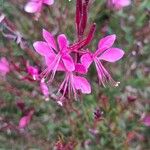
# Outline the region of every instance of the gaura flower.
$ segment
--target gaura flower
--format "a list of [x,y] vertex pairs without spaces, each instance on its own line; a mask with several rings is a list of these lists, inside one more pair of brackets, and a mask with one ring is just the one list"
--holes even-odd
[[61,90],[63,91],[62,96],[60,99],[60,101],[64,98],[65,94],[69,93],[68,94],[69,99],[70,98],[72,93],[73,93],[74,98],[77,99],[77,90],[79,90],[82,92],[80,93],[86,94],[90,94],[91,92],[91,87],[89,83],[86,78],[82,77],[83,76],[76,75],[76,73],[85,74],[87,71],[85,67],[81,64],[76,64],[75,66],[75,70],[73,71],[66,71],[64,67],[65,75],[65,77],[59,88],[58,92],[59,94]]
[[115,62],[122,58],[124,54],[124,51],[118,48],[113,48],[112,45],[113,45],[116,38],[116,35],[110,35],[106,37],[101,39],[98,44],[98,48],[95,53],[87,52],[86,54],[82,55],[81,59],[81,63],[88,69],[90,65],[91,65],[93,61],[95,64],[98,75],[99,81],[104,87],[108,82],[114,86],[118,86],[119,82],[115,82],[112,78],[110,74],[108,72],[104,67],[102,64],[102,60],[110,62]]
[[24,128],[30,123],[31,119],[31,117],[29,116],[24,116],[20,119],[19,124],[19,128]]
[[27,62],[26,66],[27,64],[27,70],[28,74],[32,76],[34,80],[40,81],[39,82],[40,90],[41,92],[44,96],[46,101],[50,100],[49,99],[49,90],[47,84],[45,83],[45,79],[44,78],[40,79],[40,76],[38,68],[36,66],[34,67],[29,64],[29,62]]
[[120,10],[127,6],[131,4],[131,0],[108,0],[107,3],[108,7],[115,10]]
[[30,123],[32,118],[35,111],[34,108],[29,107],[31,108],[26,108],[26,107],[23,101],[18,101],[17,104],[18,109],[19,108],[23,115],[20,119],[19,122],[19,126],[18,124],[19,128],[24,128]]
[[28,127],[28,125],[31,121],[32,117],[34,113],[34,109],[29,109],[26,114],[22,117],[21,118],[19,122],[19,128],[25,128],[27,125]]
[[6,58],[4,57],[3,56],[0,60],[0,73],[3,77],[4,76],[8,73],[9,73],[10,69],[9,64]]
[[25,5],[24,10],[29,13],[36,13],[37,14],[37,18],[38,17],[42,9],[42,7],[44,4],[48,5],[52,5],[54,2],[54,0],[29,0],[29,2]]
[[29,62],[27,62],[27,70],[28,74],[32,76],[34,80],[39,80],[39,72],[37,67],[34,67],[29,64]]
[[63,34],[59,35],[57,38],[57,40],[59,48],[57,46],[54,38],[53,35],[44,29],[43,32],[43,37],[45,41],[38,41],[33,44],[34,47],[36,51],[37,52],[45,58],[45,60],[47,67],[42,73],[42,77],[44,78],[47,77],[52,73],[49,81],[52,81],[54,78],[55,74],[57,70],[62,70],[63,66],[64,67],[66,71],[74,71],[75,69],[74,63],[72,58],[69,54],[68,45],[68,41],[65,35]]

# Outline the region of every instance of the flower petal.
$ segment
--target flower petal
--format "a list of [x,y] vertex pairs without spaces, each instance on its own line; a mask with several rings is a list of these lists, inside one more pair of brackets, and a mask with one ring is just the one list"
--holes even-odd
[[54,49],[55,50],[57,50],[56,45],[55,39],[54,39],[53,35],[49,32],[47,30],[43,29],[43,37],[50,47]]
[[48,56],[54,54],[53,50],[49,47],[47,43],[42,41],[36,41],[38,42],[34,42],[33,46],[37,53],[38,52],[40,55],[44,56]]
[[2,57],[0,61],[0,73],[4,74],[4,75],[10,71],[9,64],[6,58],[4,57]]
[[[119,5],[123,7],[130,5],[131,1],[129,0],[119,0],[118,2],[118,6]],[[117,3],[117,2],[116,1],[116,3]]]
[[62,56],[62,60],[66,69],[66,70],[70,71],[74,71],[75,70],[75,66],[72,58],[69,54],[66,54]]
[[110,35],[103,38],[99,41],[98,45],[98,49],[95,53],[96,56],[97,54],[97,56],[104,52],[105,50],[111,47],[114,43],[116,39],[116,35],[114,34],[112,35]]
[[81,59],[81,63],[84,65],[87,70],[93,61],[93,59],[90,53],[88,53],[83,55],[82,55]]
[[78,63],[76,64],[75,65],[75,72],[82,74],[86,74],[87,72],[87,68],[83,65],[79,63]]
[[42,4],[41,6],[41,3],[37,2],[29,2],[25,5],[24,10],[29,13],[33,13],[38,12],[41,8]]
[[44,2],[42,2],[48,5],[52,5],[54,2],[54,0],[44,0]]
[[[45,62],[47,66],[50,66],[54,60],[56,56],[57,55],[51,55],[47,57],[45,57]],[[66,70],[63,63],[61,61],[58,66],[57,71],[65,71]]]
[[77,90],[81,90],[82,93],[86,94],[90,94],[91,92],[91,87],[89,83],[86,79],[87,78],[76,76],[74,76],[74,85]]
[[54,60],[56,56],[57,55],[51,55],[49,56],[45,56],[45,62],[48,67],[50,65],[50,63],[51,65]]
[[25,116],[21,118],[19,122],[19,126],[20,128],[24,128],[28,125],[30,121],[30,117],[29,116]]
[[9,70],[8,66],[3,65],[5,64],[0,63],[0,73],[5,74],[9,72]]
[[146,115],[143,119],[142,121],[145,126],[149,126],[150,128],[150,115]]
[[118,48],[111,48],[107,50],[99,57],[98,58],[109,62],[113,62],[117,61],[123,57],[124,53],[124,51]]
[[57,39],[58,41],[60,51],[66,51],[67,50],[68,42],[67,38],[64,34],[60,34],[62,35],[59,35]]

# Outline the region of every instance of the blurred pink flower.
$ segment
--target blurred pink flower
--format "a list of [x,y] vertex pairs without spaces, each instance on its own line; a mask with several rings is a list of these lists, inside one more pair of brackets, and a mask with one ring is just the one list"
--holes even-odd
[[42,93],[45,97],[45,100],[48,101],[49,99],[49,90],[43,78],[40,82],[40,89]]
[[74,63],[72,58],[69,54],[68,48],[68,41],[65,35],[63,34],[59,35],[57,39],[59,47],[59,51],[58,49],[54,38],[53,35],[44,29],[43,32],[43,38],[44,38],[46,42],[42,41],[38,41],[33,44],[34,47],[37,52],[41,55],[45,57],[45,62],[46,60],[47,67],[42,73],[43,78],[48,77],[50,73],[52,73],[49,81],[52,81],[54,78],[55,74],[57,70],[62,70],[63,66],[64,67],[66,71],[73,71],[75,68]]
[[10,71],[9,63],[8,62],[6,58],[4,57],[3,56],[0,60],[0,74],[4,76]]
[[30,122],[34,113],[34,108],[25,109],[24,107],[24,110],[20,110],[24,112],[21,113],[25,113],[24,114],[23,118],[22,116],[19,122],[19,128],[25,128]]
[[31,117],[29,116],[24,116],[20,119],[19,124],[19,128],[24,128],[30,123]]
[[142,123],[146,126],[150,126],[150,115],[144,115],[142,118]]
[[54,0],[29,0],[29,1],[25,6],[24,8],[26,12],[31,13],[40,13],[43,5],[45,4],[48,5],[52,5],[54,2]]
[[110,85],[111,84],[114,86],[118,86],[119,82],[115,82],[112,78],[108,72],[104,67],[101,62],[102,60],[110,62],[115,62],[122,58],[124,54],[124,51],[118,48],[111,48],[115,41],[116,37],[116,35],[110,35],[106,37],[101,39],[98,44],[98,48],[96,52],[95,53],[87,52],[86,54],[82,55],[81,59],[81,63],[88,69],[92,62],[94,61],[96,68],[98,74],[99,80],[104,87],[105,85],[109,81]]
[[116,10],[120,10],[127,6],[131,4],[131,0],[107,0],[107,4],[109,8]]
[[37,67],[34,67],[30,65],[29,64],[27,61],[27,70],[28,74],[32,76],[34,80],[38,80],[39,78],[39,72]]

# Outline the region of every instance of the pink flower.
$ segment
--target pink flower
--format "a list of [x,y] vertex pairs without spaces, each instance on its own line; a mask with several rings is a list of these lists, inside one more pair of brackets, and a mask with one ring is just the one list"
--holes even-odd
[[79,90],[82,92],[80,93],[86,94],[90,94],[91,92],[91,87],[89,83],[86,78],[74,74],[76,71],[76,73],[85,74],[87,70],[86,69],[83,65],[79,64],[76,64],[75,67],[75,71],[73,72],[66,71],[65,78],[63,82],[61,84],[58,91],[59,94],[61,90],[63,91],[62,96],[60,99],[60,102],[64,97],[66,93],[68,93],[68,97],[70,98],[72,93],[73,93],[74,98],[77,99],[77,92],[75,91]]
[[54,2],[54,0],[29,0],[29,2],[25,5],[24,10],[29,13],[35,13],[35,20],[39,20],[37,19],[41,16],[40,15],[42,8],[43,5],[52,5]]
[[0,60],[0,74],[3,76],[5,76],[10,70],[9,64],[6,58],[4,57],[3,56]]
[[48,101],[49,99],[49,90],[43,78],[40,82],[40,88],[42,93],[45,97],[45,100]]
[[25,6],[25,8],[24,8],[26,12],[31,13],[40,13],[43,5],[45,4],[48,5],[52,5],[54,2],[54,0],[29,0],[29,1]]
[[120,82],[115,82],[112,78],[108,72],[104,67],[101,62],[102,60],[110,62],[115,62],[122,58],[124,54],[124,51],[118,48],[112,48],[112,44],[113,45],[116,38],[116,35],[110,35],[100,40],[98,44],[98,48],[96,52],[94,53],[89,52],[85,54],[81,57],[81,62],[86,68],[90,68],[89,67],[93,61],[94,61],[96,68],[98,74],[99,80],[103,86],[110,81],[110,83],[114,86],[118,86],[118,83]]
[[39,78],[39,73],[37,72],[39,72],[37,67],[34,67],[30,65],[29,64],[27,61],[27,70],[28,74],[32,76],[34,80],[38,80]]
[[150,115],[143,114],[141,119],[142,123],[146,126],[150,126]]
[[22,116],[19,122],[19,128],[25,128],[31,121],[32,117],[34,113],[34,108],[25,109],[25,108],[22,110],[20,111],[24,111],[21,113],[24,113],[23,118]]
[[120,10],[124,8],[122,7],[125,7],[131,4],[131,0],[108,0],[107,3],[108,7],[111,8],[115,10]]
[[19,128],[24,128],[30,123],[31,119],[31,117],[29,116],[24,116],[20,119],[19,124]]
[[61,71],[63,67],[68,71],[74,71],[75,69],[74,63],[72,58],[69,54],[68,47],[68,41],[65,35],[63,34],[59,35],[57,39],[59,47],[58,49],[54,38],[52,34],[45,30],[43,30],[43,39],[44,37],[45,41],[38,41],[33,44],[34,47],[37,52],[44,57],[46,62],[47,68],[43,71],[42,75],[44,78],[49,76],[50,73],[52,73],[49,81],[52,81],[54,78],[56,71],[59,70]]

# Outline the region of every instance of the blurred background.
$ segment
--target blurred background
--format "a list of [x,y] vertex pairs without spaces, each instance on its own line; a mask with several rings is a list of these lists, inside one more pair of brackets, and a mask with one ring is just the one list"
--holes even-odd
[[[96,50],[99,39],[110,34],[116,34],[117,38],[115,46],[125,50],[125,57],[118,62],[110,64],[104,63],[105,67],[109,69],[113,77],[116,81],[120,81],[119,87],[115,88],[109,86],[105,88],[97,84],[97,74],[93,65],[87,76],[92,85],[92,94],[84,96],[78,101],[75,101],[70,104],[63,107],[59,106],[55,101],[53,92],[56,84],[48,86],[51,94],[48,102],[40,91],[38,82],[33,80],[26,70],[27,62],[32,66],[36,66],[39,70],[43,70],[44,66],[42,58],[34,50],[32,44],[38,40],[42,40],[42,29],[44,28],[56,35],[62,33],[66,34],[71,43],[76,40],[75,23],[75,0],[55,0],[54,4],[50,6],[44,6],[38,21],[34,20],[34,14],[29,14],[24,11],[24,7],[28,0],[0,0],[0,58],[6,57],[10,65],[10,71],[7,75],[0,78],[0,150],[85,150],[146,150],[150,149],[150,74],[150,0],[132,0],[131,4],[119,11],[108,8],[105,0],[91,0],[90,3],[87,28],[85,35],[87,34],[90,26],[94,21],[97,24],[96,33],[93,40],[88,47],[92,51]],[[21,130],[18,126],[20,119],[27,114],[32,114],[28,125]],[[57,81],[63,79],[63,75],[59,75]]]

